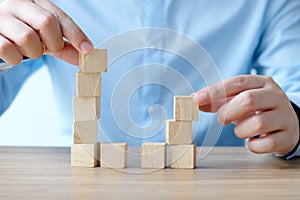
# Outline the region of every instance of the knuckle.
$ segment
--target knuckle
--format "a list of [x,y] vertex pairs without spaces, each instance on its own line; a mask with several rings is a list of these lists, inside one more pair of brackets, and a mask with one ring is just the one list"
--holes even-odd
[[287,99],[287,97],[284,91],[280,89],[280,90],[277,91],[277,96],[281,99]]
[[58,20],[58,21],[62,21],[63,22],[69,18],[67,14],[66,14],[62,11],[57,11],[56,10],[55,15]]
[[267,83],[268,82],[272,82],[270,83],[274,82],[274,80],[271,76],[264,76],[264,77]]
[[21,38],[19,43],[20,43],[21,46],[25,46],[29,44],[34,40],[36,36],[34,31],[31,30],[27,30],[25,31],[21,34]]
[[211,93],[209,93],[212,99],[211,98],[212,102],[216,96],[219,97],[224,97],[226,96],[225,91],[220,89],[220,88],[215,87],[211,87],[209,92]]
[[69,35],[70,39],[72,39],[78,43],[80,43],[85,37],[84,33],[82,32],[80,28],[76,26],[75,22],[66,14],[63,12],[58,12],[58,14],[56,14],[57,18],[63,26],[68,27],[69,27]]
[[48,49],[49,50],[52,52],[58,52],[62,51],[64,47],[64,43],[62,42],[58,42],[54,45],[52,45],[54,46],[50,48],[49,46]]
[[261,117],[257,116],[252,120],[254,120],[253,125],[253,129],[254,127],[255,132],[260,133],[262,133],[264,130],[265,125],[264,121]]
[[71,38],[74,38],[77,43],[79,43],[84,39],[84,35],[82,33],[80,29],[76,28],[75,27],[71,33]]
[[249,109],[253,108],[255,105],[255,97],[253,93],[249,92],[246,92],[242,94],[240,99],[239,102],[240,106],[244,108]]
[[213,85],[208,87],[208,91],[210,96],[219,95],[220,91],[219,87],[215,84]]
[[44,14],[41,18],[41,26],[42,30],[44,28],[46,28],[50,26],[55,23],[56,23],[56,17],[51,13],[48,13]]
[[6,54],[8,52],[13,48],[13,44],[9,43],[10,42],[3,42],[1,43],[0,44],[0,55]]
[[236,88],[241,89],[245,88],[243,87],[247,84],[247,80],[246,77],[242,76],[238,76],[233,78],[233,82]]

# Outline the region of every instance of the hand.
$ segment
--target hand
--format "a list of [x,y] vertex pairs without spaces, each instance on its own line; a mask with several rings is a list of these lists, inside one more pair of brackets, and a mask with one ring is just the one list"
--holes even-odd
[[[208,112],[218,112],[218,117],[219,121],[222,125],[226,125],[231,122],[235,124],[235,133],[238,138],[249,138],[248,145],[249,149],[255,153],[271,153],[275,152],[281,154],[289,153],[296,145],[299,139],[299,126],[297,116],[288,98],[282,89],[275,83],[271,77],[248,75],[231,78],[203,89],[194,94],[194,100],[199,106],[200,110]],[[261,137],[256,138],[257,134]]]
[[[72,19],[68,16],[60,9],[48,0],[6,0],[0,4],[0,57],[8,63],[14,65],[20,63],[24,56],[31,58],[37,58],[44,54],[50,54],[68,62],[74,64],[78,65],[78,51],[84,53],[88,53],[93,49],[93,45],[80,28],[74,23]],[[64,41],[65,37],[69,42]]]

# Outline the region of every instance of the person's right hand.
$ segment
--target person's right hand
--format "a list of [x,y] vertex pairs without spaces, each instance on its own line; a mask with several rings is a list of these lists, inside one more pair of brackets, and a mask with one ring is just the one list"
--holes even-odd
[[8,63],[14,65],[21,62],[24,56],[31,58],[37,58],[44,54],[50,54],[72,64],[78,65],[78,51],[87,54],[94,48],[91,42],[83,32],[74,22],[71,18],[54,4],[48,0],[6,0],[0,4],[0,57]]

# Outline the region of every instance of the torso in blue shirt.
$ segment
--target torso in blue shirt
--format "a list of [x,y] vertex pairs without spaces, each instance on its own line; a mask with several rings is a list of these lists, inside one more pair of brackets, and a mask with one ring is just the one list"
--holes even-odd
[[[110,1],[102,0],[74,1],[52,0],[57,5],[73,18],[89,37],[96,47],[101,47],[102,42],[114,36],[125,32],[148,27],[162,28],[176,31],[203,46],[216,65],[221,79],[243,74],[249,74],[252,67],[256,67],[259,73],[273,76],[285,90],[293,96],[299,92],[299,87],[293,89],[292,84],[299,77],[299,73],[288,81],[284,79],[294,72],[300,61],[293,57],[288,57],[279,62],[273,57],[281,43],[276,40],[275,34],[288,28],[284,25],[290,22],[289,18],[295,17],[291,14],[282,25],[273,18],[281,12],[295,6],[280,1],[216,0],[192,0],[188,1],[178,0],[114,0]],[[165,129],[163,125],[166,118],[173,119],[173,102],[174,90],[177,95],[188,95],[206,86],[206,80],[210,78],[209,70],[203,66],[205,77],[198,73],[190,62],[174,52],[165,51],[165,39],[163,34],[149,34],[145,30],[145,34],[137,35],[149,49],[137,49],[119,57],[110,63],[108,71],[102,78],[103,89],[101,98],[100,141],[126,141],[133,145],[138,145],[145,141],[165,141]],[[61,130],[63,135],[70,140],[66,143],[71,143],[72,125],[72,97],[74,93],[75,74],[78,69],[54,58],[46,55],[43,60],[49,68],[55,86],[58,103],[61,113]],[[202,145],[210,123],[211,128],[209,134],[204,143],[209,146],[216,142],[220,145],[242,145],[243,141],[235,137],[232,124],[223,128],[219,126],[215,115],[205,113],[201,113],[199,123],[194,125],[194,142]],[[115,47],[124,48],[135,38],[128,38],[128,41],[122,41]],[[281,61],[288,70],[283,75],[278,73],[282,67]],[[166,86],[158,83],[173,79],[173,84]],[[184,45],[182,51],[194,53]],[[217,134],[222,128],[222,134],[219,140]],[[293,52],[295,48],[289,47],[288,52]],[[113,93],[121,89],[125,92]],[[186,87],[186,82],[190,83],[190,87]],[[294,102],[298,103],[299,99],[295,98]],[[182,78],[175,78],[176,74]],[[274,24],[270,25],[272,19]],[[124,121],[119,122],[123,117]],[[211,76],[216,76],[212,72]]]

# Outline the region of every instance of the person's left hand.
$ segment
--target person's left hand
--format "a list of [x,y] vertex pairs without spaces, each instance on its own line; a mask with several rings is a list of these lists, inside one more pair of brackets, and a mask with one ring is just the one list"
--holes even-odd
[[[249,138],[248,145],[249,149],[255,153],[272,153],[287,154],[295,147],[299,139],[299,126],[297,116],[288,98],[284,92],[274,81],[271,77],[251,75],[244,75],[231,78],[205,88],[193,94],[195,103],[199,104],[199,109],[206,112],[218,112],[218,117],[219,121],[222,125],[226,125],[231,122],[235,124],[235,133],[238,138]],[[261,137],[256,137],[258,135]]]

